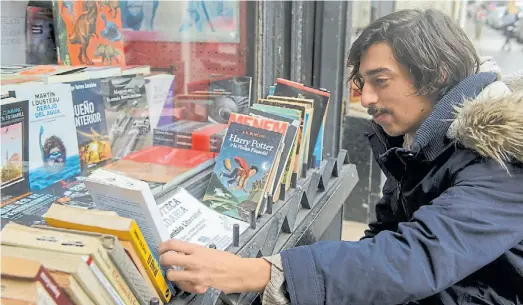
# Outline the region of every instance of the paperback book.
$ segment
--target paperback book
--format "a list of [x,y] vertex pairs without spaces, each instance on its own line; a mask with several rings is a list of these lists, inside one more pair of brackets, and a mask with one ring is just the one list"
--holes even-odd
[[235,122],[246,125],[273,131],[281,133],[283,140],[282,154],[273,174],[273,178],[268,187],[268,191],[275,199],[279,198],[280,189],[281,185],[280,184],[283,177],[283,173],[294,139],[287,138],[287,134],[289,126],[289,123],[284,121],[271,119],[261,116],[255,116],[236,113],[231,113],[229,122]]
[[105,111],[105,115],[113,159],[119,159],[132,152],[151,145],[150,124],[148,106],[145,88],[145,80],[143,75],[127,75],[122,77],[107,78],[102,80],[102,94],[104,102]]
[[2,204],[14,199],[28,191],[29,181],[27,164],[29,160],[28,113],[28,102],[19,100],[15,98],[2,99],[1,112],[1,200]]
[[100,165],[102,165],[111,159],[112,155],[109,135],[107,131],[107,124],[105,114],[104,104],[101,93],[101,81],[97,79],[70,83],[72,94],[76,131],[79,148],[80,160],[83,172],[87,173]]
[[249,222],[251,211],[255,211],[257,217],[270,179],[270,175],[282,140],[282,134],[277,132],[232,122],[229,126],[221,151],[218,157],[203,200],[206,205],[226,215]]
[[29,185],[32,190],[41,190],[59,181],[80,174],[80,160],[77,139],[71,131],[76,130],[74,116],[71,88],[69,84],[54,84],[52,85],[20,85],[15,87],[15,94],[18,99],[28,100],[29,106],[29,148]]

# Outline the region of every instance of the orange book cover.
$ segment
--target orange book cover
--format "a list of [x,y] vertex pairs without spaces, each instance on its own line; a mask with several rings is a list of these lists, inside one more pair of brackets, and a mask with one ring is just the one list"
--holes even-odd
[[122,27],[121,22],[120,2],[117,0],[105,0],[101,1],[85,0],[77,1],[58,1],[54,2],[54,12],[57,36],[58,60],[60,64],[67,65],[93,65],[98,66],[119,65],[121,66],[126,65],[125,59],[123,38],[121,31]]

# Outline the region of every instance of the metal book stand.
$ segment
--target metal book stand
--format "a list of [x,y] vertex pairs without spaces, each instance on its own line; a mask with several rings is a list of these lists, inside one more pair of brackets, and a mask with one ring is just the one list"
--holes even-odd
[[[337,212],[356,184],[358,180],[355,164],[349,164],[349,158],[346,150],[341,150],[336,158],[332,157],[322,162],[320,169],[308,170],[306,165],[300,179],[294,174],[291,183],[291,188],[287,191],[282,191],[278,200],[274,202],[272,196],[266,196],[266,213],[255,219],[253,212],[250,227],[240,236],[237,231],[233,232],[233,244],[226,250],[242,257],[256,257],[269,256],[295,246],[310,244],[315,242],[319,237],[315,235],[313,231],[324,232],[332,219],[325,215],[333,215]],[[195,295],[181,292],[168,304],[215,305],[225,304],[230,305],[256,304],[259,300],[257,293],[235,294],[227,295],[216,289],[210,287],[204,295]],[[201,178],[208,178],[209,173],[202,173]],[[192,194],[200,199],[203,194]]]

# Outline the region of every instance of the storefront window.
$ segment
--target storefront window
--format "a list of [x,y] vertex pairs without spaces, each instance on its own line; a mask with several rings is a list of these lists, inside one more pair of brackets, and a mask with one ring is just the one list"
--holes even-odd
[[[191,168],[213,157],[219,151],[221,142],[196,142],[184,136],[188,130],[207,130],[211,136],[203,136],[206,140],[222,134],[231,112],[245,112],[252,102],[253,75],[248,75],[247,55],[254,44],[252,30],[247,27],[247,3],[242,1],[2,1],[2,96],[12,100],[26,99],[27,121],[22,129],[2,125],[2,159],[7,162],[19,158],[25,161],[29,190],[50,191],[61,200],[74,202],[82,197],[80,192],[70,192],[68,196],[57,191],[56,183],[87,175],[97,168],[109,168],[156,185],[165,184],[180,175],[178,167],[182,165]],[[2,177],[2,201],[6,202],[22,195],[3,186],[15,177]],[[165,160],[165,148],[184,148],[171,160]],[[190,126],[180,129],[181,121]],[[12,144],[7,139],[17,139]]]

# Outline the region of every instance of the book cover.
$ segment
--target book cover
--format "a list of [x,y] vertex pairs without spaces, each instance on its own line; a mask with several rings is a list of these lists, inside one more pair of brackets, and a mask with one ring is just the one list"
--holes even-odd
[[205,194],[203,198],[203,203],[224,214],[245,221],[250,221],[250,212],[255,209],[257,217],[269,180],[269,176],[278,152],[282,137],[281,133],[232,122],[229,127],[223,144]]
[[120,1],[99,1],[81,0],[79,1],[56,1],[54,5],[56,32],[59,52],[58,63],[64,65],[125,65],[124,43],[122,39],[120,5]]
[[235,122],[246,125],[273,131],[281,133],[283,139],[284,139],[281,159],[276,166],[277,166],[276,172],[274,174],[274,178],[271,184],[268,188],[269,193],[273,195],[273,198],[279,198],[280,184],[284,168],[285,168],[292,145],[293,139],[287,138],[287,134],[289,126],[289,123],[281,120],[274,120],[269,118],[236,113],[231,113],[230,115],[229,122]]
[[233,242],[233,226],[238,223],[240,236],[249,226],[249,223],[231,218],[216,211],[203,204],[181,187],[177,187],[176,189],[164,198],[160,198],[158,206],[162,215],[163,221],[170,235],[170,239],[176,239],[206,247],[211,244],[215,245],[217,250],[225,251]]
[[112,156],[109,135],[107,131],[107,126],[104,103],[101,93],[101,81],[98,79],[89,80],[70,83],[72,92],[74,114],[81,166],[83,172],[88,173],[98,166],[110,161]]
[[151,145],[152,141],[147,99],[145,87],[145,80],[143,75],[127,75],[119,77],[107,78],[102,80],[102,94],[104,102],[105,111],[105,115],[111,146],[111,150],[113,159],[119,159],[132,152]]
[[172,123],[174,120],[172,113],[174,106],[174,82],[175,76],[168,74],[159,74],[145,77],[145,83],[151,128],[153,129]]
[[74,177],[62,180],[38,192],[44,194],[49,194],[55,197],[55,202],[59,204],[67,205],[87,209],[94,209],[95,205],[93,200],[88,191],[84,183],[86,176],[80,175]]
[[229,114],[234,112],[235,113],[247,114],[251,104],[251,98],[252,78],[247,76],[241,76],[235,77],[213,80],[212,80],[209,87],[210,91],[216,94],[222,92],[226,94],[220,96],[216,96],[209,110],[209,120],[218,123],[227,123]]
[[29,152],[28,119],[29,115],[28,110],[28,101],[20,101],[14,98],[9,98],[9,100],[3,99],[1,107],[1,156],[1,202],[3,203],[13,199],[29,191],[29,179],[28,172]]
[[113,211],[123,217],[134,219],[143,232],[149,246],[157,258],[158,256],[158,246],[163,242],[168,240],[169,236],[162,222],[162,219],[155,199],[147,183],[139,180],[135,179],[104,169],[97,169],[85,181],[90,193],[94,200],[98,209],[106,211]]
[[28,6],[26,14],[26,42],[27,64],[57,64],[57,59],[53,21],[52,9],[32,6]]
[[70,85],[66,84],[55,84],[51,85],[37,85],[17,86],[15,90],[16,98],[29,100],[29,138],[33,139],[29,143],[29,185],[32,190],[40,190],[63,179],[75,176],[80,172],[80,162],[77,139],[71,131],[76,129],[74,119],[74,113]]
[[295,82],[279,78],[278,77],[275,87],[274,96],[282,96],[302,98],[310,99],[314,100],[314,109],[313,118],[311,124],[311,148],[309,152],[308,160],[311,160],[314,154],[316,162],[314,165],[315,168],[319,168],[322,159],[323,145],[323,128],[330,98],[330,93],[326,91],[317,89]]
[[4,202],[0,208],[0,214],[2,218],[2,223],[4,226],[7,222],[11,221],[29,226],[36,224],[44,224],[43,216],[49,208],[58,198],[50,194],[30,193],[29,194],[20,198],[16,198],[5,205]]

